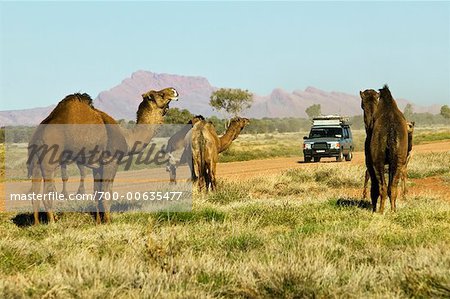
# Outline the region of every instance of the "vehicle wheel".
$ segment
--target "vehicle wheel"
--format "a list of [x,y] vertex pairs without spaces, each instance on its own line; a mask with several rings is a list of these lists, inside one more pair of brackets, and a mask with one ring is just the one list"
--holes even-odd
[[314,157],[314,162],[320,162],[321,158],[319,157]]
[[343,153],[341,150],[340,153],[338,157],[336,157],[336,161],[338,162],[342,162],[344,158]]
[[347,161],[351,161],[352,159],[352,151],[350,150],[348,154],[347,156],[346,154],[345,160]]
[[306,157],[305,155],[304,160],[304,162],[307,163],[311,162],[311,157]]

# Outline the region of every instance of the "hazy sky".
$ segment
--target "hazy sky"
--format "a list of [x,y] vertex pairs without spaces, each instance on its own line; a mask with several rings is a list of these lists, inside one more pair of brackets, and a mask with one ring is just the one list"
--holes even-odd
[[113,87],[137,70],[148,70],[153,72],[205,76],[213,86],[246,88],[258,94],[268,94],[276,86],[290,91],[311,86],[326,90],[357,94],[360,89],[380,87],[388,82],[395,97],[405,98],[419,104],[450,104],[450,4],[446,2],[319,2],[286,2],[282,3],[260,2],[159,2],[155,3],[79,2],[68,3],[40,2],[1,2],[0,7],[0,64],[0,88],[1,110],[26,108],[54,104],[67,94],[79,91],[87,92],[94,97],[101,91]]

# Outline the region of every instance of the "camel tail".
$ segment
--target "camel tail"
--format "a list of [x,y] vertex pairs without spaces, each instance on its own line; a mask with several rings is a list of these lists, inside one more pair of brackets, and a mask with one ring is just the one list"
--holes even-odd
[[199,152],[200,164],[199,175],[202,174],[206,179],[206,168],[205,157],[206,145],[206,141],[203,134],[203,131],[200,132],[199,141],[200,150]]

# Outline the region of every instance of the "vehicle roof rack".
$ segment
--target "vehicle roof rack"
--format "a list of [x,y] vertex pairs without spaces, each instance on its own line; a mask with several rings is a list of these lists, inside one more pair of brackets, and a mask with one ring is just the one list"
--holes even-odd
[[345,116],[333,115],[319,115],[321,116],[313,117],[312,122],[313,126],[320,126],[339,125],[351,125],[350,120],[349,122],[349,117]]

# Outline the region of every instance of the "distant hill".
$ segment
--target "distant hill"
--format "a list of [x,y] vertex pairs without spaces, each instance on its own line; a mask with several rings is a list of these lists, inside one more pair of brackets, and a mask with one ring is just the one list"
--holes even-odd
[[[108,90],[100,92],[94,101],[94,105],[117,119],[135,119],[135,113],[141,100],[141,94],[151,89],[160,89],[168,87],[174,87],[180,92],[179,102],[172,102],[171,107],[185,108],[195,114],[201,114],[205,116],[210,116],[216,114],[209,105],[209,98],[211,94],[217,87],[212,86],[206,78],[200,77],[153,73],[148,71],[137,71],[117,85]],[[338,92],[328,92],[313,87],[309,87],[304,90],[296,90],[289,92],[278,88],[273,90],[271,94],[265,96],[255,95],[255,101],[252,107],[244,112],[245,116],[257,118],[268,117],[306,117],[305,109],[313,104],[321,104],[323,114],[340,114],[350,116],[361,114],[360,99],[356,90],[354,95]],[[37,124],[47,116],[60,99],[55,99],[55,105],[45,107],[20,110],[0,111],[0,125],[30,125]],[[413,105],[415,112],[424,112],[439,113],[440,106],[436,105],[425,107]],[[397,99],[399,107],[403,109],[409,101],[402,99]]]

